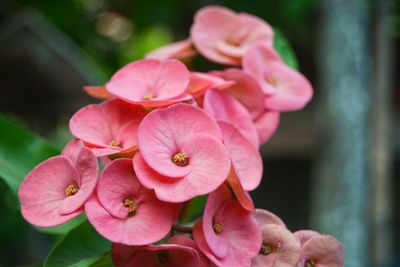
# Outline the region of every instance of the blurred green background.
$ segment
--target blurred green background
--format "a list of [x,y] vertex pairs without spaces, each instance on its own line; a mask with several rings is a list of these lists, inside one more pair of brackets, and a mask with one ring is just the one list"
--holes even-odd
[[[371,135],[361,137],[370,140],[376,131],[378,136],[392,141],[383,145],[383,156],[374,161],[380,167],[388,171],[380,175],[367,174],[363,183],[371,186],[363,189],[361,200],[374,198],[369,206],[358,208],[368,214],[369,222],[359,217],[355,228],[370,229],[372,223],[385,228],[390,239],[379,241],[388,244],[382,260],[378,259],[380,254],[372,260],[361,259],[350,262],[348,266],[383,266],[400,266],[400,170],[399,113],[400,103],[399,76],[400,6],[399,1],[289,0],[282,1],[268,0],[233,0],[229,1],[195,0],[132,0],[87,0],[33,1],[1,0],[0,8],[0,110],[21,124],[44,137],[56,148],[61,149],[71,137],[67,128],[69,117],[84,104],[97,102],[83,93],[82,86],[88,84],[103,84],[119,68],[127,63],[140,58],[149,51],[170,42],[187,38],[194,13],[200,8],[207,5],[222,5],[238,11],[251,13],[266,20],[289,40],[297,56],[300,71],[315,85],[315,100],[303,111],[283,115],[281,125],[275,137],[262,148],[265,169],[264,182],[253,194],[256,206],[273,211],[283,219],[291,230],[320,226],[315,218],[319,216],[313,203],[317,201],[314,184],[327,138],[320,130],[323,126],[320,121],[324,121],[323,112],[326,97],[324,79],[329,81],[329,68],[341,70],[341,66],[330,62],[327,41],[326,33],[339,17],[328,18],[332,8],[327,3],[349,11],[343,13],[343,20],[347,17],[359,26],[356,33],[349,32],[351,40],[359,41],[362,36],[366,37],[361,43],[358,56],[367,60],[370,67],[364,74],[355,73],[343,73],[343,77],[351,75],[371,86],[366,92],[369,102],[366,128],[362,131]],[[16,266],[42,263],[59,236],[43,234],[29,226],[20,216],[17,198],[0,179],[0,266]],[[386,81],[383,99],[375,94],[375,83],[381,80]],[[370,250],[375,251],[373,245],[380,234],[379,230],[373,235],[366,237]],[[351,49],[351,43],[331,43],[333,49]],[[370,155],[378,155],[374,148],[382,149],[372,141],[367,141]],[[374,192],[374,180],[384,182],[386,190]],[[391,123],[376,127],[376,114],[385,121],[389,118]],[[199,62],[199,66],[205,70],[212,68],[211,64]],[[375,216],[381,209],[387,211],[376,220]],[[338,25],[340,31],[346,32],[347,24]],[[370,207],[377,203],[382,208],[376,211]],[[382,30],[386,32],[384,42],[380,43]],[[339,111],[342,107],[340,102],[335,102]],[[382,70],[380,59],[386,67]],[[321,226],[319,230],[330,231]],[[350,60],[358,60],[356,55]],[[0,138],[5,138],[1,131]]]

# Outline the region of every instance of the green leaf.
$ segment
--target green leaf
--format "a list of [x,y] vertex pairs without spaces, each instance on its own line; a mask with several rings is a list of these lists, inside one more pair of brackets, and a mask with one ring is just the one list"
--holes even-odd
[[77,217],[65,223],[58,226],[52,227],[45,227],[47,228],[40,227],[36,227],[34,228],[44,233],[51,234],[56,234],[63,235],[67,233],[72,229],[73,229],[84,222],[86,220],[86,216],[83,214],[82,214]]
[[95,263],[101,262],[105,255],[111,248],[111,242],[101,237],[89,223],[90,222],[85,222],[68,232],[52,250],[48,256],[44,264],[44,267],[62,267],[66,266],[83,267],[95,265]]
[[29,131],[14,121],[8,118],[4,115],[0,113],[0,131],[1,135],[0,142],[0,175],[15,194],[17,194],[19,186],[22,181],[29,171],[39,163],[44,160],[59,153],[56,149],[49,144],[43,139]]
[[280,31],[276,29],[274,29],[275,35],[274,47],[278,52],[282,58],[285,63],[290,67],[294,69],[298,69],[298,62],[295,54],[293,49],[288,41]]
[[196,197],[189,202],[184,208],[180,216],[180,221],[184,224],[190,223],[196,219],[201,216],[207,200],[207,196],[203,194],[203,196]]

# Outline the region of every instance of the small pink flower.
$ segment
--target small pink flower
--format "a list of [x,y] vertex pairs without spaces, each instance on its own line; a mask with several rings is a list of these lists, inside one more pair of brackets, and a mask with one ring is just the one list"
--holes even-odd
[[113,95],[128,102],[149,107],[165,106],[174,103],[186,100],[190,100],[191,96],[185,92],[190,80],[189,72],[185,65],[176,59],[172,59],[164,61],[153,59],[146,59],[133,62],[125,66],[114,74],[110,81],[106,85],[107,90]]
[[135,148],[137,145],[136,134],[139,123],[147,113],[142,107],[132,105],[117,99],[113,99],[99,104],[92,104],[85,107],[80,110],[71,118],[69,127],[73,135],[85,142],[86,145],[91,148],[97,157],[119,153]]
[[250,267],[251,259],[257,255],[261,245],[261,235],[258,224],[253,213],[243,209],[237,200],[233,199],[229,189],[224,185],[217,190],[209,195],[204,212],[203,220],[195,225],[194,232],[194,238],[197,245],[202,252],[216,265],[222,267]]
[[256,209],[256,217],[261,229],[262,235],[262,247],[258,254],[252,261],[252,267],[272,267],[276,266],[285,267],[291,267],[296,266],[300,259],[301,247],[300,243],[294,235],[288,230],[284,224],[276,215],[264,210]]
[[258,150],[234,127],[232,125],[225,122],[219,122],[220,127],[222,131],[223,135],[224,144],[230,156],[232,162],[231,164],[245,191],[251,191],[257,188],[260,183],[262,178],[263,164],[261,156]]
[[241,59],[251,47],[258,43],[263,43],[272,46],[273,40],[273,31],[271,26],[264,21],[252,15],[245,13],[237,13],[227,8],[216,6],[212,6],[203,8],[197,12],[194,19],[194,23],[191,29],[191,37],[195,46],[200,53],[207,58],[218,63],[229,65],[241,65]]
[[235,82],[227,80],[224,79],[211,74],[202,73],[198,72],[191,72],[191,79],[189,85],[187,89],[187,92],[191,94],[196,98],[202,96],[207,90],[212,89],[223,90],[227,88],[232,86]]
[[90,196],[95,188],[98,177],[98,164],[96,158],[90,150],[82,145],[81,141],[75,140],[68,144],[61,155],[53,157],[43,162],[37,166],[26,176],[19,189],[19,198],[21,205],[21,211],[24,218],[29,222],[34,225],[42,227],[49,227],[61,224],[77,216],[83,212],[83,206],[85,202]]
[[144,118],[138,129],[138,141],[140,153],[136,154],[133,161],[135,170],[139,179],[144,186],[154,190],[159,199],[169,202],[183,202],[197,196],[206,194],[214,190],[226,180],[230,169],[230,161],[229,156],[222,142],[221,132],[216,122],[209,117],[202,109],[185,104],[177,104],[166,108],[153,111]]
[[259,144],[259,139],[258,134],[256,128],[253,123],[251,116],[247,109],[238,101],[234,98],[225,92],[211,89],[206,92],[204,98],[203,107],[205,111],[213,117],[217,121],[227,122],[237,129],[243,137],[247,139],[254,147],[258,148]]
[[169,44],[156,49],[152,51],[145,56],[146,59],[156,59],[161,60],[174,59],[184,60],[188,59],[197,55],[197,52],[193,46],[193,42],[189,39],[185,39],[187,40],[184,40]]
[[301,257],[300,266],[311,267],[344,267],[344,252],[343,248],[341,244],[338,240],[331,236],[326,235],[322,235],[314,231],[306,230],[296,231],[295,235],[302,244],[302,250]]
[[104,169],[100,177],[98,184],[97,191],[85,205],[85,210],[88,220],[101,235],[113,242],[129,245],[146,245],[157,241],[164,237],[169,231],[173,222],[173,214],[169,205],[158,200],[152,191],[145,188],[139,183],[132,167],[132,161],[129,159],[117,159],[108,164]]
[[[243,59],[243,69],[254,77],[258,82],[267,96],[264,103],[266,109],[282,112],[293,111],[301,109],[311,100],[313,93],[312,87],[308,80],[300,73],[284,64],[271,48],[264,45],[257,45],[247,53]],[[264,54],[268,55],[263,57]]]

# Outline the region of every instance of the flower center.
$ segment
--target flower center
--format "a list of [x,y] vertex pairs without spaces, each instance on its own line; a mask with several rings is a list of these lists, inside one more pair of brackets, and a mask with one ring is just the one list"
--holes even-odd
[[165,250],[160,250],[155,256],[155,261],[158,267],[163,267],[167,266],[169,259],[169,252]]
[[154,96],[150,94],[146,95],[143,97],[145,100],[151,100]]
[[314,267],[315,266],[315,262],[312,260],[307,260],[305,264],[305,267]]
[[71,184],[67,186],[65,190],[65,196],[67,197],[75,195],[78,191],[79,189],[75,184]]
[[120,142],[116,140],[113,140],[109,142],[108,145],[113,146],[121,147],[121,142]]
[[217,234],[221,233],[224,228],[224,224],[221,222],[219,223],[214,223],[213,225],[213,229],[216,234]]
[[262,244],[262,246],[259,253],[260,254],[265,256],[270,254],[273,250],[271,246],[266,244]]
[[182,167],[187,166],[189,162],[189,158],[188,157],[185,153],[181,152],[177,152],[179,153],[174,154],[172,158],[172,162],[174,162],[177,166],[181,166]]
[[123,205],[128,208],[129,214],[128,212],[128,217],[130,217],[136,214],[137,208],[138,207],[136,202],[133,199],[129,198],[125,198],[123,201]]

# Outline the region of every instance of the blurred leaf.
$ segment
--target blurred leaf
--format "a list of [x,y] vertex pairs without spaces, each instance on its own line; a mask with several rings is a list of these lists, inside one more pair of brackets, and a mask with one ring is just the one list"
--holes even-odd
[[92,267],[113,267],[115,266],[112,261],[111,255],[112,254],[108,253],[105,255],[96,262],[95,263],[90,266]]
[[286,64],[290,67],[294,69],[298,69],[298,62],[295,54],[293,49],[288,41],[280,31],[276,29],[274,29],[275,33],[275,38],[274,47],[278,52]]
[[200,196],[193,199],[187,204],[182,213],[180,217],[181,222],[184,224],[191,222],[199,217],[202,213],[207,200],[207,196],[205,194],[204,196]]
[[4,114],[0,114],[0,130],[1,134],[0,145],[0,175],[4,180],[13,192],[17,195],[19,186],[22,181],[29,171],[42,161],[59,153],[59,152],[42,138],[32,133],[14,121],[8,118]]
[[[44,267],[60,267],[67,266],[82,267],[91,266],[96,263],[101,261],[105,255],[111,248],[111,242],[101,237],[89,223],[90,222],[84,222],[79,226],[67,233],[57,245],[51,251],[45,262]],[[101,267],[105,265],[97,265]]]

